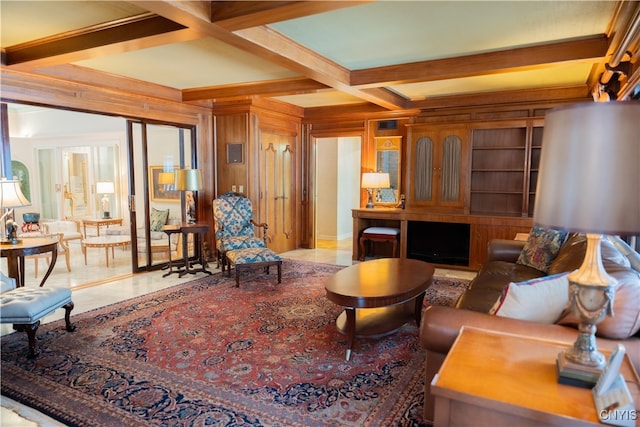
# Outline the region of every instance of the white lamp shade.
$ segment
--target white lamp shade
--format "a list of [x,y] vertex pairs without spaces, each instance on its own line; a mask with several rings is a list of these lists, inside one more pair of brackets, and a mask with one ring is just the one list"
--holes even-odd
[[577,104],[553,109],[546,113],[534,211],[534,222],[541,226],[572,231],[610,235],[631,235],[640,233],[640,102],[611,102]]
[[175,180],[176,190],[185,191],[199,191],[202,187],[202,177],[199,169],[179,169],[175,171]]
[[30,201],[25,197],[21,190],[19,180],[8,180],[3,178],[0,182],[0,208],[13,208],[31,205]]
[[388,173],[363,173],[361,187],[364,188],[377,188],[390,188],[390,178]]
[[96,193],[105,194],[111,194],[115,191],[113,182],[97,182],[96,185]]

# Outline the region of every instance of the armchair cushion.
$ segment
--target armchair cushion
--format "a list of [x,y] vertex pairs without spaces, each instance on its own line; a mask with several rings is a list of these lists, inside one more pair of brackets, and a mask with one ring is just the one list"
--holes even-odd
[[48,234],[63,233],[63,241],[77,240],[81,240],[83,237],[81,231],[80,221],[70,220],[53,220],[51,221],[44,221],[40,223],[42,230],[43,234]]
[[254,236],[231,236],[218,241],[217,248],[223,252],[234,250],[242,249],[257,248],[265,247],[264,241]]

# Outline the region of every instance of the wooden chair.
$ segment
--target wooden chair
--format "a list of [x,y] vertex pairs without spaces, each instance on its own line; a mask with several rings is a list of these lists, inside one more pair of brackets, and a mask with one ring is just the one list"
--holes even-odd
[[360,253],[359,261],[364,261],[366,256],[366,243],[371,241],[390,242],[392,243],[393,247],[392,251],[393,257],[400,257],[397,252],[400,233],[400,229],[387,227],[371,227],[364,229],[359,239]]
[[[58,255],[63,254],[65,258],[67,269],[70,273],[71,269],[70,262],[70,255],[69,248],[67,243],[64,239],[64,233],[52,233],[50,234],[43,234],[33,235],[22,237],[25,239],[32,237],[40,237],[56,239],[58,242]],[[39,277],[38,276],[38,260],[44,258],[48,264],[50,263],[51,253],[41,253],[43,254],[30,255],[25,257],[25,259],[33,259],[34,261],[35,278]]]

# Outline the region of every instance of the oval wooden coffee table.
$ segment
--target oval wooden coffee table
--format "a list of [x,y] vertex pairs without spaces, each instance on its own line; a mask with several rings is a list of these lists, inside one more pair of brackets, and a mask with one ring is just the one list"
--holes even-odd
[[414,318],[419,327],[425,292],[432,282],[434,271],[434,266],[426,262],[412,259],[384,258],[359,263],[348,267],[334,274],[325,284],[326,295],[329,300],[346,308],[338,318],[336,324],[339,330],[347,336],[348,341],[346,353],[346,360],[350,359],[355,337],[367,336],[371,337],[382,336],[392,333]]

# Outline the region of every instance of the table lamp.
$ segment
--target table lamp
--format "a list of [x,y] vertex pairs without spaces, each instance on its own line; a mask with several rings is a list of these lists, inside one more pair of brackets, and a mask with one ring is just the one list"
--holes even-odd
[[32,205],[23,194],[20,187],[20,181],[16,179],[8,180],[4,177],[0,180],[0,206],[2,213],[0,220],[1,225],[0,238],[0,243],[7,243],[16,244],[21,241],[17,238],[17,226],[13,220],[6,220],[13,212],[14,208]]
[[202,177],[200,169],[179,169],[175,171],[175,180],[176,190],[185,191],[185,206],[187,223],[192,224],[196,222],[196,206],[195,197],[193,194],[194,191],[199,191],[202,187]]
[[368,202],[365,208],[374,208],[373,199],[373,189],[388,188],[390,187],[390,178],[388,173],[363,173],[362,177],[361,188],[365,188],[368,193]]
[[569,275],[569,304],[580,321],[578,337],[573,346],[558,356],[560,376],[566,366],[592,373],[603,367],[606,361],[603,355],[597,350],[595,338],[596,325],[608,315],[614,315],[613,310],[616,282],[604,269],[601,257],[600,241],[603,235],[640,235],[640,102],[589,103],[569,105],[555,108],[546,113],[533,219],[535,224],[544,227],[586,233],[587,247],[585,258],[580,268]]
[[158,177],[158,184],[166,186],[174,185],[175,177],[175,175],[173,171],[171,172],[159,172]]
[[100,193],[104,194],[101,200],[101,206],[103,213],[103,219],[107,219],[111,218],[110,215],[110,202],[108,194],[113,194],[115,191],[113,182],[96,182],[96,193],[100,194]]

